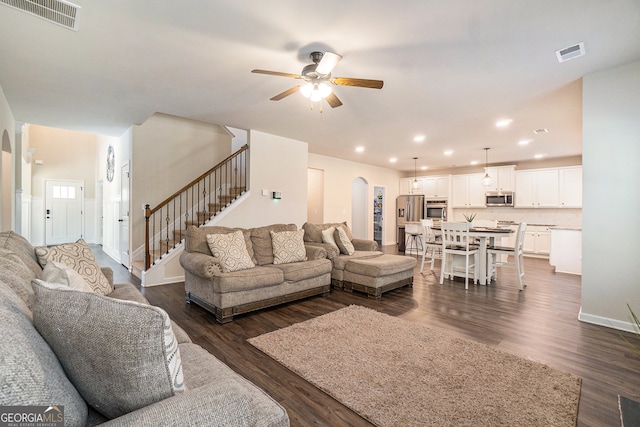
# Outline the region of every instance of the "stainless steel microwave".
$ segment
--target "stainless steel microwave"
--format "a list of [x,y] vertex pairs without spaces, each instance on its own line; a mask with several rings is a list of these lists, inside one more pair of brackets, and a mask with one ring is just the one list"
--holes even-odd
[[506,192],[490,191],[486,193],[486,207],[514,207],[514,192]]

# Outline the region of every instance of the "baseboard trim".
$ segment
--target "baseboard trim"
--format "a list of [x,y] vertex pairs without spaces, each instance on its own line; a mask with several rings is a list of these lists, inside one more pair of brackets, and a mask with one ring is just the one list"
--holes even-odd
[[596,315],[585,313],[583,312],[581,307],[579,312],[578,319],[583,322],[629,332],[635,333],[639,332],[636,327],[634,323],[630,322],[626,322],[619,320]]

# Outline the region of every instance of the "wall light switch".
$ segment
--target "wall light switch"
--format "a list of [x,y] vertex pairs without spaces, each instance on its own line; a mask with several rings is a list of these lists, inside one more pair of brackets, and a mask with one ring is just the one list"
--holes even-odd
[[269,194],[268,189],[262,189],[262,193],[261,191],[262,196],[268,196]]

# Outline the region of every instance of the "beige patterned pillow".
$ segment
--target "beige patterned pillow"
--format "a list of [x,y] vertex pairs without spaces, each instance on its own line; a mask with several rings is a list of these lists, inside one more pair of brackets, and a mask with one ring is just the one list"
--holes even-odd
[[349,239],[347,233],[342,226],[336,228],[336,232],[335,230],[334,236],[336,243],[340,249],[341,254],[352,255],[356,251],[352,243]]
[[274,256],[274,260],[273,264],[284,264],[303,261],[307,260],[303,238],[304,234],[304,230],[275,232],[273,231],[270,232],[271,236]]
[[65,285],[77,290],[85,292],[94,292],[90,285],[86,282],[82,276],[73,269],[61,263],[54,261],[49,261],[43,269],[42,280],[46,282]]
[[101,295],[108,295],[113,292],[114,288],[102,272],[93,255],[88,245],[83,239],[80,239],[74,243],[63,244],[50,247],[38,247],[34,249],[39,263],[44,269],[48,261],[56,261],[74,269],[78,273],[79,273],[95,292]]
[[169,317],[164,310],[150,305],[102,296],[92,292],[81,292],[59,284],[51,284],[34,278],[32,284],[35,295],[33,311],[33,324],[57,356],[69,379],[89,405],[108,418],[114,418],[185,391],[180,353]]
[[218,258],[223,272],[231,272],[243,270],[256,267],[248,252],[242,231],[239,230],[234,232],[225,234],[211,234],[206,236],[212,255],[216,258]]

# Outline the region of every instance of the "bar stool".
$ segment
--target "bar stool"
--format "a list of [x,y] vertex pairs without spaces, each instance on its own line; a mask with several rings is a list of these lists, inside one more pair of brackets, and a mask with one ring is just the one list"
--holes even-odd
[[422,253],[423,249],[422,238],[422,231],[419,224],[405,224],[405,233],[408,237],[408,243],[406,246],[405,253],[412,253],[412,249],[416,251],[416,256],[418,256]]

